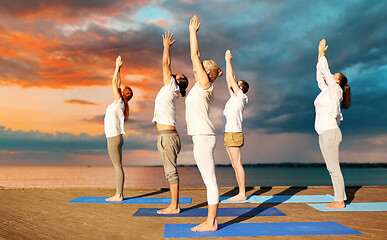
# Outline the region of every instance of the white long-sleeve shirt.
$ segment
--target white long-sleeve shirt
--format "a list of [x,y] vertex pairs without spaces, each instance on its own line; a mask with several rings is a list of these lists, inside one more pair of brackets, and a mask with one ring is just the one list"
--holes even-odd
[[329,69],[328,63],[326,57],[320,57],[316,67],[316,77],[318,85],[321,90],[320,94],[316,98],[314,102],[316,114],[315,121],[315,129],[318,134],[321,134],[325,131],[337,128],[339,128],[340,122],[343,118],[340,108],[340,103],[342,100],[342,96],[343,92],[341,88],[334,78]]

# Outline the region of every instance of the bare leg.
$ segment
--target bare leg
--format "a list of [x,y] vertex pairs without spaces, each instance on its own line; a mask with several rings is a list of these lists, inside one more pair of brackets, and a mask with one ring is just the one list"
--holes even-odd
[[228,200],[233,201],[242,201],[246,200],[246,195],[245,188],[246,182],[245,177],[245,173],[241,160],[241,153],[240,148],[227,148],[227,152],[230,158],[232,165],[234,169],[239,188],[239,193],[235,196],[228,199]]
[[179,198],[179,183],[175,183],[177,184],[170,184],[171,199],[171,203],[167,208],[161,209],[156,212],[159,214],[176,214],[180,213]]
[[208,216],[206,221],[201,224],[191,228],[191,231],[200,232],[212,231],[216,231],[218,229],[217,222],[217,215],[218,205],[220,204],[208,204]]

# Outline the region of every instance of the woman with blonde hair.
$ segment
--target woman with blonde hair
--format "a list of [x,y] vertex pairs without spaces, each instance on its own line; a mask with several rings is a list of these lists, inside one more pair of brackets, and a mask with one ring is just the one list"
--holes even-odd
[[107,107],[105,116],[104,121],[105,133],[107,140],[108,152],[114,167],[116,175],[116,194],[105,201],[121,201],[125,198],[123,196],[124,178],[124,172],[122,166],[122,148],[124,141],[123,134],[125,134],[124,127],[124,121],[128,120],[129,116],[129,107],[128,102],[133,96],[133,92],[131,88],[126,86],[121,90],[121,83],[120,70],[123,64],[120,55],[116,59],[116,66],[114,74],[112,79],[112,83],[114,98],[114,102]]
[[222,76],[223,72],[213,60],[200,61],[200,56],[197,38],[197,32],[200,26],[198,19],[195,15],[191,20],[189,25],[190,39],[190,45],[191,59],[193,66],[193,70],[196,82],[190,91],[186,99],[186,118],[188,135],[192,136],[193,144],[193,152],[195,160],[207,189],[208,213],[207,220],[203,223],[190,229],[200,232],[217,230],[217,212],[219,201],[219,192],[215,174],[215,164],[213,154],[216,142],[214,127],[209,117],[209,113],[210,109],[209,104],[213,96],[213,83],[217,77]]
[[325,54],[328,47],[325,39],[322,39],[319,44],[318,51],[318,62],[316,68],[316,75],[318,86],[321,90],[320,94],[316,98],[314,102],[316,114],[315,121],[315,129],[319,136],[319,145],[333,184],[334,194],[334,200],[331,204],[325,205],[325,208],[344,208],[346,197],[344,181],[341,171],[339,161],[339,146],[342,139],[342,135],[339,126],[343,118],[340,108],[340,102],[343,108],[348,108],[350,103],[350,89],[347,83],[348,81],[344,74],[340,73],[331,74]]
[[176,108],[176,100],[179,96],[179,91],[183,98],[186,94],[186,89],[188,85],[188,80],[186,76],[182,74],[177,74],[175,75],[171,73],[171,65],[170,48],[176,40],[172,40],[173,34],[165,32],[163,36],[163,44],[164,48],[162,61],[163,77],[163,83],[164,85],[160,90],[155,100],[154,117],[152,122],[155,123],[158,131],[157,147],[162,159],[165,175],[170,185],[171,203],[168,207],[157,211],[158,214],[175,214],[180,213],[179,196],[179,178],[177,168],[177,156],[180,152],[181,146],[179,135],[175,128],[176,118],[175,114]]

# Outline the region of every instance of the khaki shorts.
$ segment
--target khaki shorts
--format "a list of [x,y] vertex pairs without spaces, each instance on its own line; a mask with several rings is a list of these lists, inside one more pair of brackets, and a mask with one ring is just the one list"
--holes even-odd
[[244,136],[242,132],[225,132],[224,135],[224,144],[226,147],[227,148],[239,148],[243,146],[244,144]]

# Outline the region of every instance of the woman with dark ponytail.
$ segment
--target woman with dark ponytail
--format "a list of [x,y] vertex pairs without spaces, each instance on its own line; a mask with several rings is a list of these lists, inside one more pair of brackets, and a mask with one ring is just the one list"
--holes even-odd
[[180,212],[179,199],[179,178],[177,168],[177,156],[181,148],[180,139],[175,127],[175,109],[176,111],[175,103],[179,93],[179,91],[183,98],[186,94],[186,89],[188,85],[188,80],[185,75],[181,74],[171,75],[171,68],[170,47],[176,40],[172,40],[173,34],[167,33],[167,31],[163,37],[163,44],[164,46],[162,62],[163,74],[163,81],[164,85],[160,90],[155,100],[154,118],[151,122],[155,123],[158,131],[157,147],[160,153],[162,160],[166,177],[170,185],[171,199],[171,203],[167,208],[157,211],[158,214],[176,214]]
[[341,73],[331,74],[325,54],[328,47],[324,38],[320,42],[318,50],[318,62],[316,68],[316,76],[318,85],[321,90],[320,94],[316,98],[314,102],[316,112],[315,125],[315,129],[319,136],[319,142],[320,148],[332,181],[334,192],[334,201],[326,206],[325,204],[325,208],[344,208],[346,199],[344,180],[341,171],[339,161],[339,146],[342,139],[342,135],[339,126],[343,118],[340,108],[340,103],[342,103],[342,108],[348,108],[350,104],[350,89],[347,83],[348,81],[344,74]]

